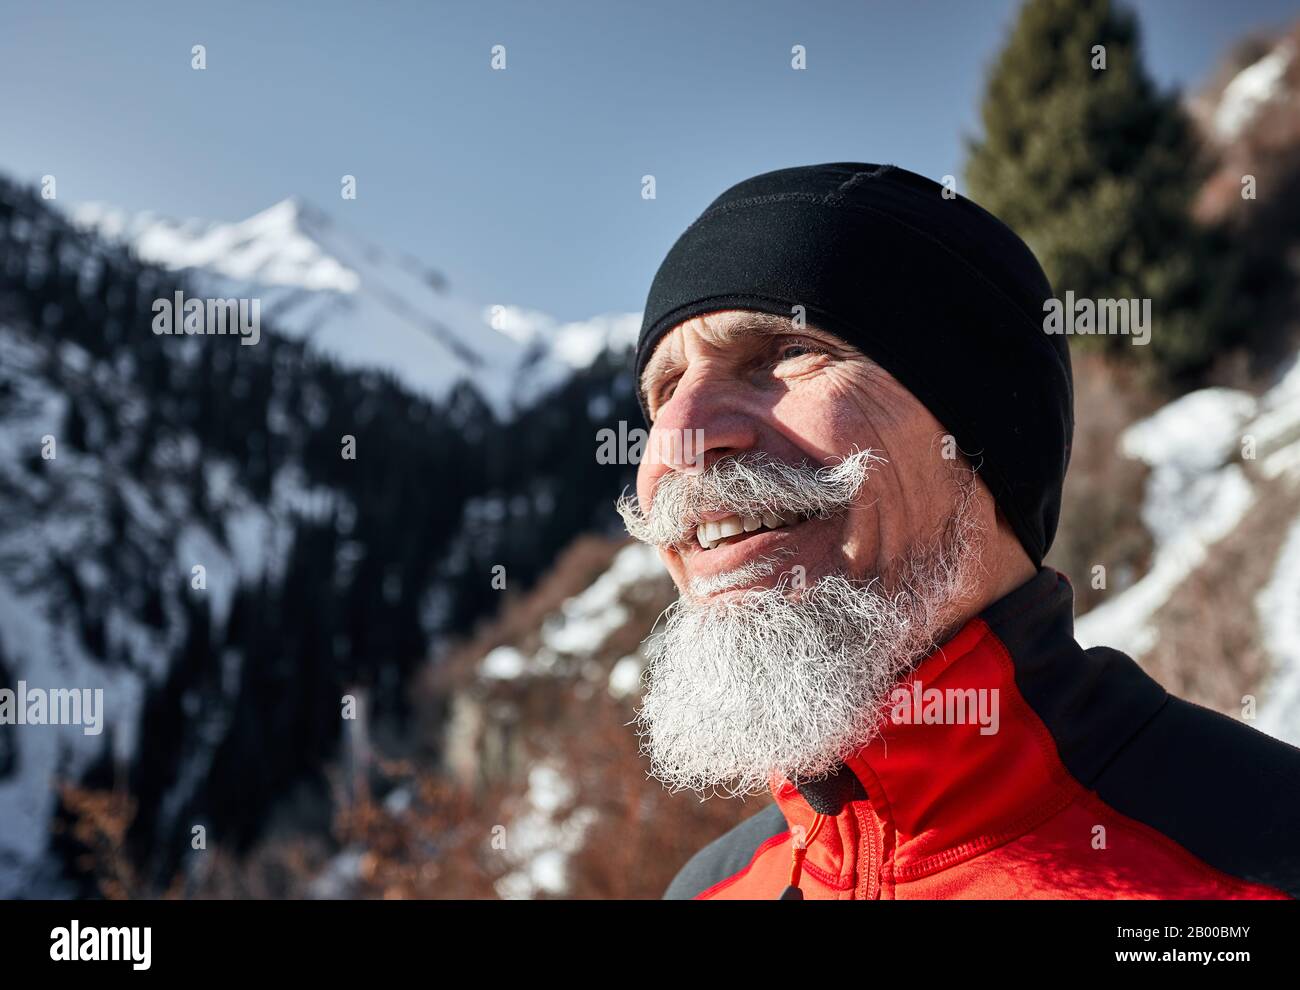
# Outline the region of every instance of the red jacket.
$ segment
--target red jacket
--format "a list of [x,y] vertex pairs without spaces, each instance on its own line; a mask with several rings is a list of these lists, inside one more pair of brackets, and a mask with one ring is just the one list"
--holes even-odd
[[[970,621],[901,683],[878,739],[846,760],[837,776],[798,789],[787,781],[772,790],[776,802],[701,851],[677,875],[665,897],[707,899],[778,899],[795,878],[804,899],[1001,898],[1278,898],[1300,896],[1300,751],[1232,719],[1171,696],[1125,655],[1103,647],[1085,651],[1073,640],[1072,590],[1063,575],[1044,567],[1035,578]],[[806,852],[797,852],[793,834],[815,830]]]

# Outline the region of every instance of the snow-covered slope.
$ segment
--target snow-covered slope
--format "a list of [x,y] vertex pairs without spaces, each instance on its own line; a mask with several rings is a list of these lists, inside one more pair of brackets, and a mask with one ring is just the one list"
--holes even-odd
[[263,317],[282,332],[310,340],[312,347],[349,367],[387,370],[416,393],[441,400],[457,382],[469,381],[503,417],[565,379],[574,368],[587,367],[606,346],[621,348],[635,339],[639,314],[609,314],[569,324],[516,306],[479,304],[450,292],[445,277],[411,258],[385,250],[341,228],[321,210],[292,197],[240,222],[176,221],[150,213],[131,214],[99,203],[73,207],[72,219],[107,238],[128,243],[141,259],[170,269],[189,271],[212,296],[262,299]]
[[[31,689],[103,690],[103,732],[88,735],[80,725],[33,726],[22,731],[13,773],[0,778],[0,896],[65,894],[54,865],[43,858],[60,781],[72,782],[105,753],[124,763],[137,754],[140,718],[149,684],[162,678],[188,632],[183,600],[194,561],[203,561],[213,590],[214,622],[223,627],[237,581],[257,580],[283,565],[293,512],[303,499],[289,469],[277,478],[271,503],[259,503],[233,479],[228,463],[199,464],[200,445],[191,437],[162,448],[143,479],[121,470],[131,443],[117,438],[122,424],[94,419],[89,429],[105,438],[102,453],[89,453],[60,439],[55,458],[35,470],[30,455],[32,437],[62,435],[71,391],[53,385],[48,352],[0,322],[0,391],[6,398],[0,413],[0,495],[7,515],[22,524],[0,527],[0,653],[12,688],[22,681]],[[127,382],[107,373],[78,345],[66,341],[57,348],[57,376],[65,382],[96,393],[127,420],[141,405]],[[210,744],[187,757],[191,782],[202,777],[230,710],[242,657],[235,650],[227,654],[226,695],[207,697],[194,723]],[[193,517],[189,478],[202,471],[214,512],[202,521]],[[155,621],[143,621],[141,603],[152,587],[159,589],[159,613]],[[79,613],[92,614],[104,642],[87,635]],[[80,604],[63,590],[60,574],[77,587]],[[188,796],[183,785],[168,796],[176,803]]]
[[[1141,516],[1156,545],[1150,570],[1134,585],[1079,618],[1075,635],[1084,646],[1109,645],[1140,659],[1156,646],[1160,613],[1176,590],[1212,556],[1216,542],[1229,536],[1257,506],[1262,485],[1280,484],[1270,490],[1272,499],[1292,497],[1300,490],[1300,363],[1298,359],[1273,387],[1260,397],[1234,389],[1214,388],[1188,393],[1128,429],[1121,438],[1122,454],[1143,460],[1151,469]],[[1273,672],[1261,696],[1257,728],[1300,746],[1300,518],[1297,514],[1275,544],[1258,549],[1269,553],[1281,546],[1270,578],[1255,600],[1259,639],[1272,661]]]

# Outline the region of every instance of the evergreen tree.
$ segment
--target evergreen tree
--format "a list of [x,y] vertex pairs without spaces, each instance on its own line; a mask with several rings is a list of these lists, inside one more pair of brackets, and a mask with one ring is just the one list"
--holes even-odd
[[1232,276],[1216,248],[1217,241],[1190,218],[1190,203],[1204,176],[1195,135],[1175,96],[1159,92],[1142,66],[1139,30],[1134,14],[1109,0],[1026,0],[1006,46],[991,71],[981,110],[984,137],[971,143],[966,176],[972,198],[1013,227],[1031,245],[1061,299],[1069,289],[1079,298],[1152,299],[1150,345],[1135,348],[1132,335],[1075,336],[1071,346],[1102,346],[1173,380],[1202,370],[1235,329],[1229,315]]

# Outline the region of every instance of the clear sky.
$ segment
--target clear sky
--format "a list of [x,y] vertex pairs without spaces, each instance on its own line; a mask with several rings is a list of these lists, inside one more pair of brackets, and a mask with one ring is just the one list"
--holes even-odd
[[[477,301],[538,308],[566,320],[642,307],[652,274],[673,240],[708,201],[736,180],[773,168],[832,160],[889,161],[932,176],[961,175],[964,135],[974,134],[984,73],[1005,38],[1016,0],[902,0],[893,3],[801,0],[603,0],[460,0],[453,2],[19,2],[0,0],[0,169],[27,182],[55,174],[60,202],[98,201],[180,217],[239,220],[291,194],[302,195],[359,233],[428,262],[448,275],[455,289]],[[1231,42],[1257,28],[1283,25],[1298,14],[1295,0],[1137,0],[1149,67],[1163,86],[1196,86]],[[358,199],[342,201],[338,185],[344,173],[358,177]],[[506,45],[507,70],[491,71],[490,48]],[[794,44],[807,47],[807,71],[789,68]],[[207,70],[191,70],[191,47],[206,45]],[[641,176],[656,176],[657,200],[641,199]]]

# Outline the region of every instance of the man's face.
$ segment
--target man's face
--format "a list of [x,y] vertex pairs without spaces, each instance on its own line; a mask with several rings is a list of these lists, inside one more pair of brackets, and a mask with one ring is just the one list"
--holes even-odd
[[[749,525],[752,530],[710,541],[718,533],[705,530],[706,547],[698,538],[658,549],[680,592],[699,598],[722,596],[757,587],[771,587],[797,564],[808,585],[833,572],[856,580],[890,576],[891,566],[920,544],[937,539],[953,510],[954,498],[952,447],[939,421],[885,370],[851,346],[818,329],[794,329],[789,320],[745,310],[730,310],[692,318],[662,337],[644,371],[641,384],[653,423],[647,451],[685,451],[675,462],[650,455],[642,460],[637,477],[637,495],[642,511],[651,511],[658,485],[676,474],[693,475],[727,457],[761,454],[785,465],[821,467],[868,449],[880,457],[854,505],[827,518],[789,519],[787,526],[753,528],[758,517],[711,520],[724,532]],[[751,565],[765,560],[781,561],[767,573]],[[711,516],[727,516],[726,507],[698,507]]]
[[703,792],[754,793],[768,785],[772,773],[810,779],[823,775],[877,732],[881,707],[902,674],[939,640],[950,618],[970,600],[981,579],[980,540],[993,511],[968,466],[945,456],[944,430],[922,405],[885,371],[853,348],[818,330],[793,330],[788,320],[744,311],[727,311],[686,321],[662,340],[648,363],[642,383],[653,425],[638,476],[637,497],[622,499],[619,507],[631,535],[656,546],[682,593],[647,646],[647,689],[636,718],[654,775],[669,785]]

